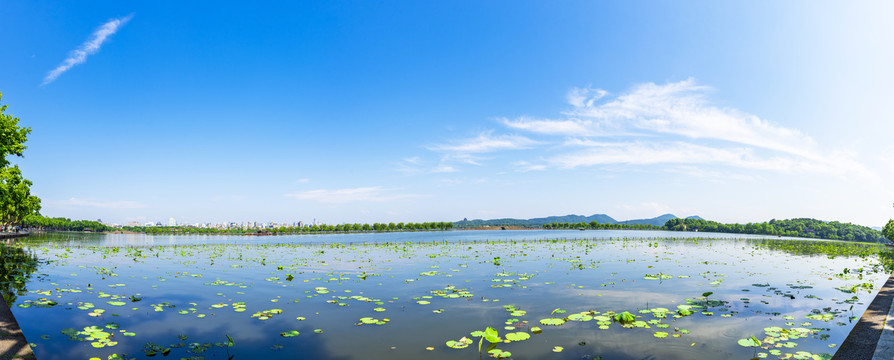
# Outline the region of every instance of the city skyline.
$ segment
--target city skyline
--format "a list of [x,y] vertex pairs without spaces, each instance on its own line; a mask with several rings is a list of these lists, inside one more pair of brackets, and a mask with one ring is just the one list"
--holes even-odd
[[886,19],[894,5],[881,1],[846,4],[831,2],[691,2],[643,4],[621,2],[517,3],[297,3],[247,7],[237,2],[203,4],[95,2],[88,5],[49,1],[5,4],[0,29],[8,38],[0,64],[0,102],[31,131],[24,158],[11,159],[34,184],[31,192],[41,198],[43,216],[106,220],[118,224],[182,219],[183,223],[324,218],[331,223],[417,222],[603,214],[625,219],[650,218],[669,213],[732,224],[804,217],[878,227],[893,217],[894,115],[894,48],[888,44],[894,25]]

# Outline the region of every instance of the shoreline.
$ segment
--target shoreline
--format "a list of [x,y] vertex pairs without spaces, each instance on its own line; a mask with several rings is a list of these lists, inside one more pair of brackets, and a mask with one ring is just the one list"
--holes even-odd
[[880,340],[885,339],[887,343],[894,335],[890,329],[886,329],[885,325],[894,300],[894,273],[892,273],[864,313],[833,356],[831,360],[868,360],[876,358],[875,354],[881,350],[888,360],[894,351],[887,346],[881,349],[879,347]]
[[0,232],[0,239],[7,239],[30,236],[30,233],[28,232],[23,231],[21,232]]
[[[34,233],[67,233],[90,234],[132,234],[155,235],[210,236],[228,235],[235,236],[271,236],[296,235],[358,234],[389,233],[411,232],[454,231],[547,231],[551,230],[560,231],[658,231],[686,233],[700,233],[691,231],[678,231],[662,229],[608,229],[604,228],[590,229],[564,228],[556,229],[537,227],[507,226],[481,226],[483,227],[442,229],[396,230],[385,230],[377,231],[373,230],[363,231],[317,231],[295,232],[270,232],[262,233],[241,231],[237,232],[161,232],[153,233],[119,230],[102,232],[63,230],[34,230],[30,233],[0,233],[0,239],[5,239],[28,236]],[[885,245],[894,248],[894,243],[887,243],[867,242],[852,240],[828,239],[813,237],[790,236],[738,233],[717,233],[703,232],[706,238],[710,238],[712,234],[752,236],[763,238],[777,238],[789,240],[834,241],[875,245]]]

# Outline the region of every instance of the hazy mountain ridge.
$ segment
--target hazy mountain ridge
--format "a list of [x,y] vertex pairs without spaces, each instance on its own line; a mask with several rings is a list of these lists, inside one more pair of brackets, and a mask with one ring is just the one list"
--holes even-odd
[[[551,216],[538,218],[524,219],[507,218],[483,220],[481,219],[463,220],[454,222],[454,228],[467,228],[487,226],[508,226],[531,227],[541,227],[545,224],[556,223],[587,223],[595,221],[601,224],[647,225],[662,226],[669,220],[678,217],[672,214],[665,214],[654,218],[644,219],[635,219],[619,221],[605,214],[596,214],[588,216],[570,214],[562,216]],[[698,216],[691,216],[687,218],[702,219]]]

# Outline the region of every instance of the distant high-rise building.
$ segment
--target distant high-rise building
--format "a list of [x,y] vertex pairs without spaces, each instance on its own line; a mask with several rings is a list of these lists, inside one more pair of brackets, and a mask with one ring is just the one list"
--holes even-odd
[[175,218],[171,217],[168,221],[168,226],[176,226],[177,224]]

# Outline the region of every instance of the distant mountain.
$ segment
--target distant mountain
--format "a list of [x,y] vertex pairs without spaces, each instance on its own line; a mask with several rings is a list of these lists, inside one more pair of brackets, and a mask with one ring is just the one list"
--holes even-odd
[[882,231],[884,229],[881,227],[871,227],[871,229],[878,231]]
[[554,223],[578,223],[583,222],[588,223],[594,221],[604,224],[615,224],[619,222],[613,218],[604,214],[596,214],[589,216],[576,215],[554,216],[539,218],[534,218],[526,220],[537,226],[542,226],[543,224]]
[[663,226],[669,220],[677,218],[674,214],[665,214],[654,218],[648,219],[638,219],[623,221],[619,224],[634,225],[644,225]]
[[[545,224],[558,223],[587,223],[595,221],[601,224],[649,225],[662,226],[669,220],[677,217],[671,214],[666,214],[650,219],[638,219],[622,221],[618,221],[608,215],[602,214],[595,214],[590,216],[586,216],[570,214],[571,215],[542,217],[543,218],[521,219],[508,218],[484,220],[480,219],[456,221],[453,226],[456,228],[470,228],[488,226],[513,226],[539,228]],[[703,219],[697,216],[692,216],[688,218],[699,219]]]

